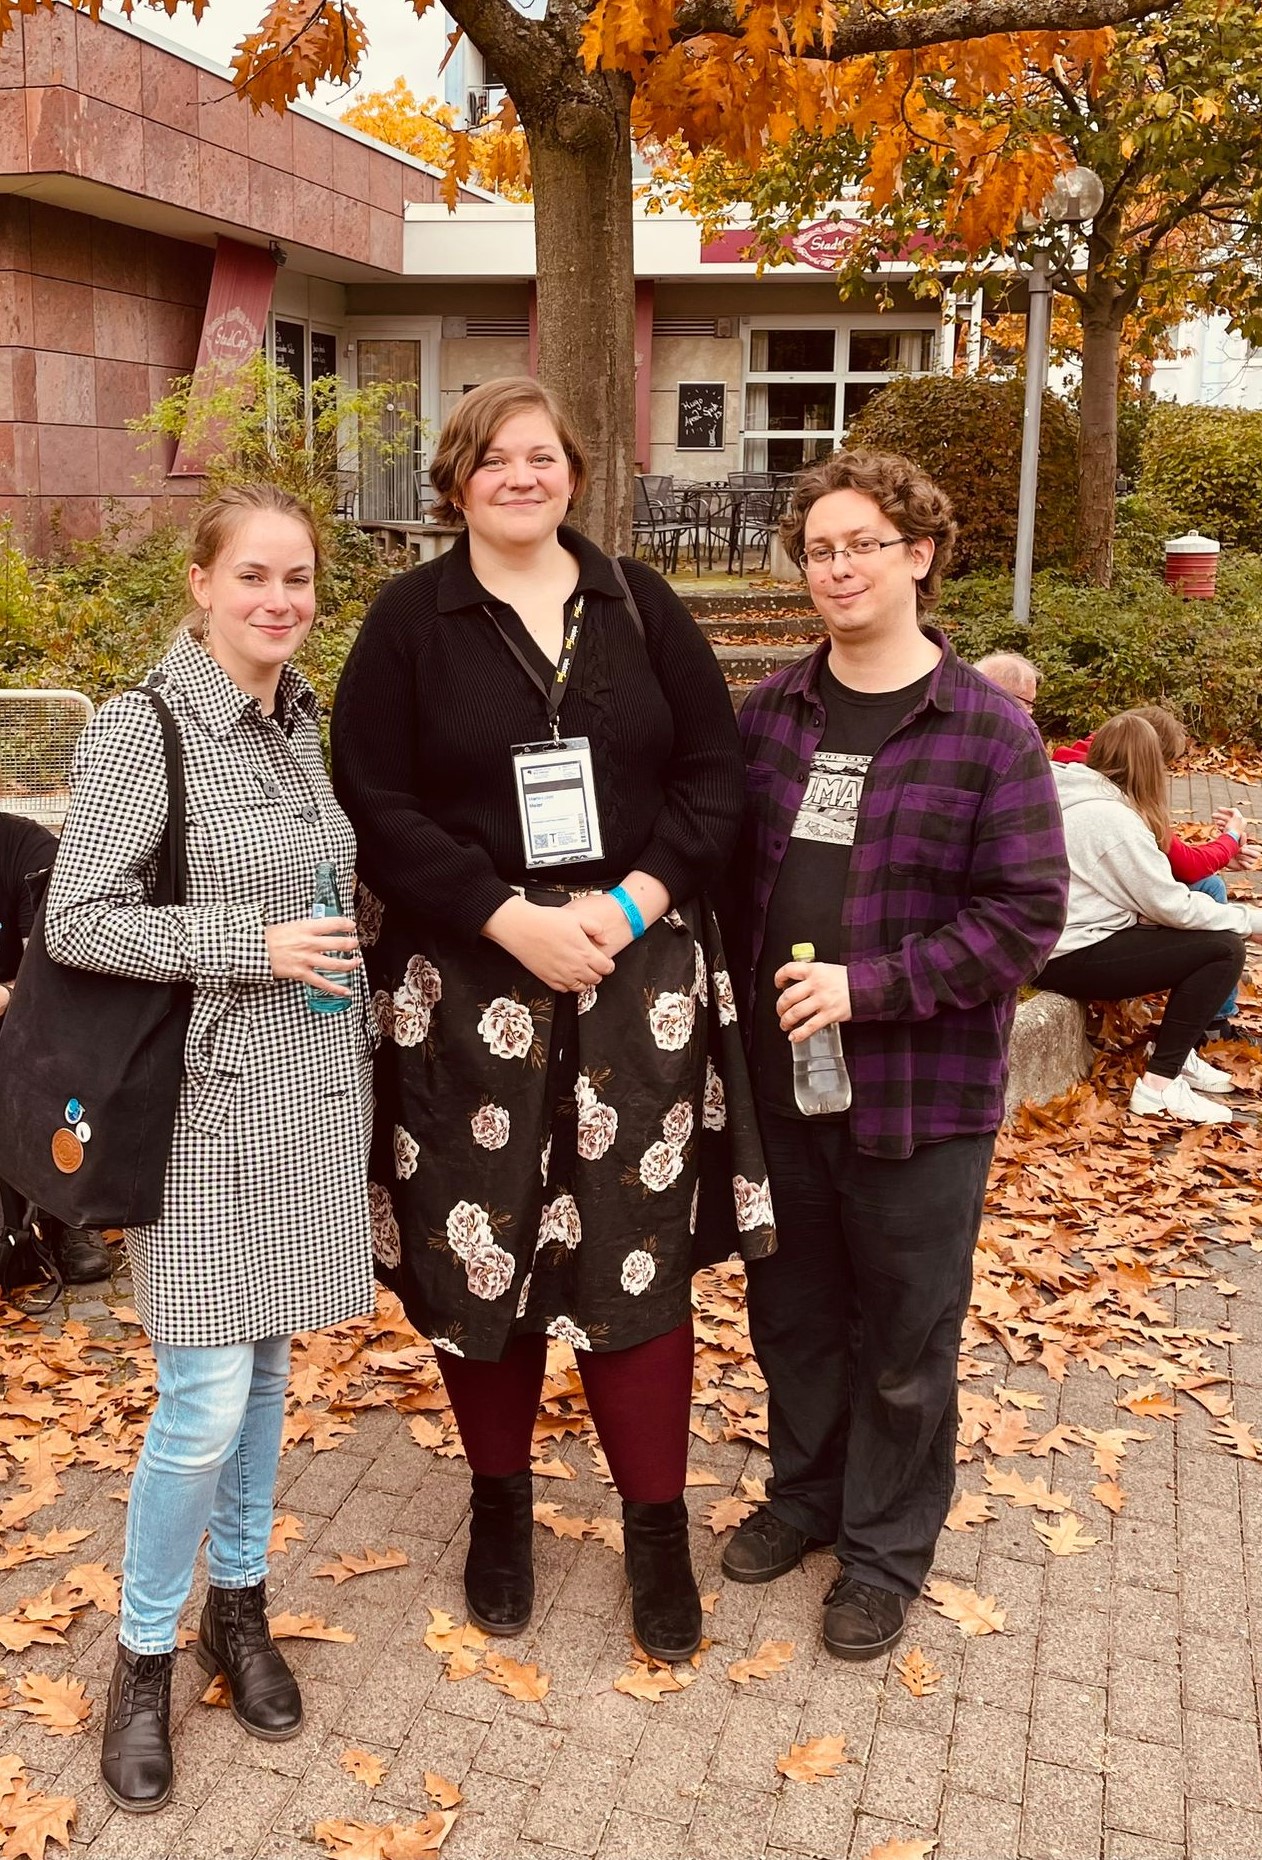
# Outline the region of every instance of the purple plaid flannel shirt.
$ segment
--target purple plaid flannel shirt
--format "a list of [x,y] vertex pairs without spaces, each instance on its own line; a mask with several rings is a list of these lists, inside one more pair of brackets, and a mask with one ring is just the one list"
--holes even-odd
[[[1003,1116],[1008,1044],[1017,988],[1037,975],[1057,942],[1065,917],[1068,878],[1061,815],[1048,759],[1037,730],[1012,701],[956,656],[941,633],[925,629],[944,652],[921,701],[879,750],[867,772],[844,893],[837,900],[854,1018],[844,1029],[853,1089],[851,1128],[861,1152],[904,1158],[919,1144],[996,1129]],[[738,720],[748,768],[745,841],[735,869],[743,886],[743,1002],[747,1026],[770,898],[825,721],[818,674],[829,648],[826,639],[814,653],[767,678],[748,696]]]

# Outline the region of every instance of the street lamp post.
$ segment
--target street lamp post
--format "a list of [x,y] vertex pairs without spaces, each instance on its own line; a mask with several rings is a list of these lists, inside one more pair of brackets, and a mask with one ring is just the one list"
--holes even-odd
[[[1052,288],[1046,251],[1034,254],[1028,280],[1029,302],[1025,359],[1025,388],[1014,570],[1013,614],[1018,623],[1029,624],[1042,405],[1047,373]],[[1060,174],[1035,215],[1024,216],[1023,224],[1028,231],[1044,225],[1080,225],[1094,218],[1104,201],[1104,185],[1092,169],[1078,166]]]

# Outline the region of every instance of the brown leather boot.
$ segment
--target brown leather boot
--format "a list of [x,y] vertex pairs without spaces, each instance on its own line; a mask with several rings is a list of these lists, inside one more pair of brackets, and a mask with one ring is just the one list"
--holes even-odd
[[250,1734],[268,1741],[283,1741],[297,1735],[303,1724],[303,1709],[296,1679],[273,1641],[265,1610],[265,1585],[260,1583],[248,1588],[233,1589],[210,1586],[199,1626],[199,1635],[194,1651],[199,1662],[211,1675],[222,1674],[231,1692],[233,1714]]
[[148,1813],[161,1809],[170,1799],[173,1785],[173,1760],[169,1734],[170,1682],[175,1653],[138,1654],[120,1645],[109,1687],[100,1766],[104,1789],[114,1803],[132,1813]]

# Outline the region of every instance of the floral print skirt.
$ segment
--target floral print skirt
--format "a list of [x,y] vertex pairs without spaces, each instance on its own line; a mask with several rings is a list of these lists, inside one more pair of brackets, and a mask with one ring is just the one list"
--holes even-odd
[[[730,983],[712,911],[698,899],[669,913],[617,956],[615,974],[579,994],[555,994],[496,944],[425,932],[423,948],[389,912],[372,914],[376,940],[365,952],[381,1034],[370,1194],[378,1275],[398,1293],[412,1322],[440,1348],[473,1359],[497,1360],[516,1333],[542,1331],[582,1349],[618,1351],[664,1333],[688,1319],[692,1271],[738,1250],[751,1259],[775,1250],[771,1203]],[[530,890],[532,901],[563,904],[572,892]]]

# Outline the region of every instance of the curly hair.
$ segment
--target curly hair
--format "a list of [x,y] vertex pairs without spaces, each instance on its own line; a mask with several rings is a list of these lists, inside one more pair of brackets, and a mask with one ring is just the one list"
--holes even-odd
[[462,396],[444,422],[428,474],[438,495],[431,513],[439,522],[458,525],[465,522],[460,500],[499,428],[518,413],[538,411],[547,417],[555,429],[574,478],[573,503],[582,501],[590,476],[590,463],[583,442],[557,396],[532,377],[506,377],[481,384]]
[[802,557],[807,514],[819,499],[837,490],[850,489],[872,499],[908,541],[931,539],[935,550],[927,574],[917,584],[917,612],[922,615],[936,605],[943,577],[952,557],[957,531],[949,498],[918,465],[898,454],[855,450],[838,452],[803,469],[793,481],[789,503],[780,525],[780,540],[795,564]]

